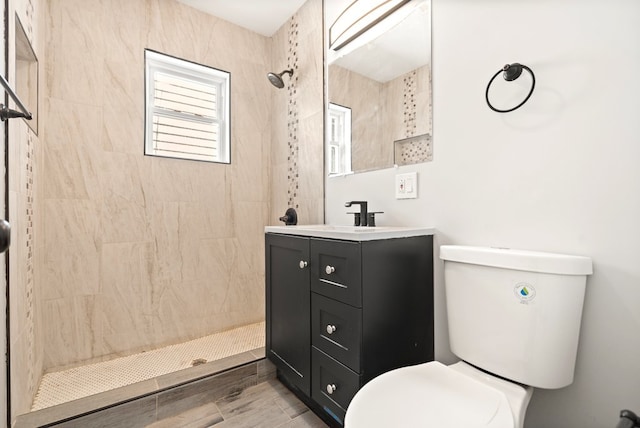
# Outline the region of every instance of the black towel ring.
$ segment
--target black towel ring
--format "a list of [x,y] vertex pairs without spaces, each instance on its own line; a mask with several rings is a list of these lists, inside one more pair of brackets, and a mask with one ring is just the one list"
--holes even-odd
[[[501,113],[505,113],[513,111],[520,107],[529,99],[533,92],[535,85],[535,76],[532,70],[525,65],[517,63],[507,64],[492,77],[487,86],[485,97],[488,105],[492,110]],[[516,80],[521,74],[523,69],[528,71],[532,78],[532,83],[531,88],[527,96],[521,103],[514,107],[509,109],[503,110],[495,108],[489,101],[489,89],[495,78],[502,72],[505,80],[510,81]]]

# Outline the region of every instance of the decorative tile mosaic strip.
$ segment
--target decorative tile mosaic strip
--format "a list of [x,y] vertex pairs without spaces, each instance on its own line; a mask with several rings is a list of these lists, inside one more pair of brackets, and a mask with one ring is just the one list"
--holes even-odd
[[35,359],[34,355],[35,349],[34,312],[35,312],[34,301],[34,193],[33,189],[34,185],[33,168],[35,160],[34,157],[34,136],[31,130],[27,128],[27,144],[25,170],[25,189],[23,189],[26,198],[25,213],[25,225],[26,255],[25,260],[26,276],[25,280],[26,286],[26,310],[27,358],[26,366],[28,371],[27,382],[27,388],[28,394],[32,396],[35,389],[33,367],[35,367]]
[[394,142],[394,165],[406,165],[431,161],[433,158],[433,151],[431,137],[430,133],[416,135],[417,129],[417,81],[418,73],[416,69],[404,75],[403,80],[404,85],[403,90],[404,126],[405,138]]
[[28,37],[31,44],[33,45],[33,25],[35,10],[32,0],[29,0],[26,7],[26,13],[27,21],[25,31]]
[[107,361],[78,367],[62,371],[44,374],[32,407],[34,411],[153,378],[197,365],[253,350],[265,346],[265,324],[263,322],[248,325],[183,343]]
[[404,115],[405,137],[410,137],[414,136],[416,132],[417,122],[416,94],[417,86],[417,72],[415,70],[406,74],[403,79],[404,83],[403,99]]
[[289,21],[288,38],[288,69],[293,69],[293,74],[288,81],[287,87],[288,97],[287,120],[288,144],[288,207],[299,208],[298,199],[299,178],[298,161],[299,144],[298,137],[298,125],[299,121],[297,101],[298,97],[297,91],[298,83],[298,25],[297,16],[293,15]]

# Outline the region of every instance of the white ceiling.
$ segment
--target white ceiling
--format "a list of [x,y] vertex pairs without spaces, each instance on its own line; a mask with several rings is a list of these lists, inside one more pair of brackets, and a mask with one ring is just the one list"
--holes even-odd
[[[369,38],[362,36],[358,38],[367,44],[354,43],[338,52],[329,51],[328,56],[329,63],[334,63],[381,82],[385,82],[416,68],[430,62],[430,2],[426,0],[411,1],[393,15],[402,16],[396,20],[386,19],[386,24],[377,26],[387,34],[383,37],[377,38],[377,31],[370,31]],[[176,0],[187,5],[268,37],[272,36],[288,19],[296,13],[306,0]],[[325,0],[326,18],[330,25],[343,10],[351,4],[354,0]]]
[[187,5],[202,11],[213,15],[260,34],[270,37],[303,5],[306,0],[177,0]]

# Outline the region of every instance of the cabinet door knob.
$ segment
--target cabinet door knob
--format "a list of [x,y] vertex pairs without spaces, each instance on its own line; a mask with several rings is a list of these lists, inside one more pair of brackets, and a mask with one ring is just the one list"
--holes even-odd
[[337,388],[335,384],[328,384],[326,387],[326,389],[327,393],[331,395],[332,394],[336,391]]
[[303,269],[307,267],[308,266],[308,262],[306,261],[301,260],[299,263],[300,270],[301,269]]
[[327,265],[325,269],[325,272],[329,275],[335,272],[335,267],[328,265]]
[[336,326],[334,325],[327,325],[326,328],[327,333],[330,334],[334,333],[336,330]]

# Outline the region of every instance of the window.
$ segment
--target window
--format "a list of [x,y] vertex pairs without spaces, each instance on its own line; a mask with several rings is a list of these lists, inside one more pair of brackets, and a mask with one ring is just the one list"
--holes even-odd
[[332,175],[351,173],[351,109],[333,103],[329,103],[328,114],[329,116],[327,133],[329,138],[328,151],[328,165],[329,169],[328,173]]
[[230,131],[229,111],[230,74],[226,72],[145,49],[145,85],[146,93],[145,154],[149,155],[223,163],[230,163]]

